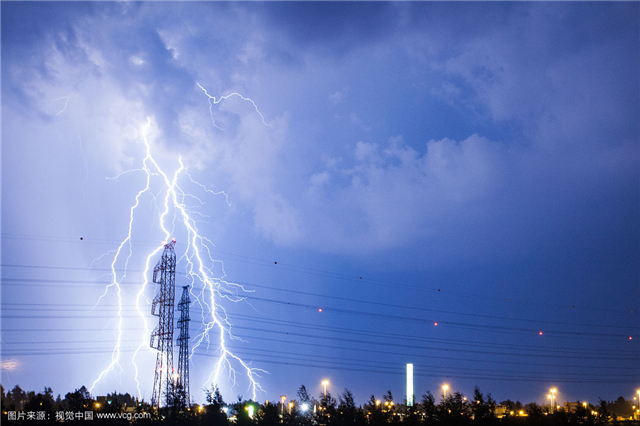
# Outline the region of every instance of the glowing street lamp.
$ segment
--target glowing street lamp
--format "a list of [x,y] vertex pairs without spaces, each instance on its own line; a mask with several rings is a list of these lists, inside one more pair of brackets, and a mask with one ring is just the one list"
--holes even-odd
[[556,411],[555,406],[555,395],[557,391],[557,389],[556,388],[552,388],[551,390],[550,388],[551,396],[551,405],[553,409],[554,413]]
[[448,389],[448,385],[446,384],[442,386],[443,392],[443,396],[445,403],[446,401],[446,394]]
[[324,387],[324,396],[326,400],[327,388],[328,384],[329,386],[329,381],[325,379],[321,383]]

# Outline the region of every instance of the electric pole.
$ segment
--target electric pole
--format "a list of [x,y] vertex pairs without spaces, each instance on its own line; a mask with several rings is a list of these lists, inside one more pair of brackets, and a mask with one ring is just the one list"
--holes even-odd
[[176,254],[174,250],[175,238],[170,243],[165,245],[162,257],[154,268],[153,277],[153,282],[161,285],[159,291],[153,300],[151,314],[159,317],[158,325],[151,334],[150,347],[158,350],[155,371],[154,386],[152,396],[152,406],[158,408],[160,404],[163,390],[167,399],[167,403],[172,400],[174,392],[176,375],[173,366],[173,342],[174,320],[175,286]]
[[190,406],[189,375],[189,355],[188,351],[189,333],[189,324],[190,320],[189,313],[190,300],[189,291],[189,286],[183,286],[182,296],[178,305],[178,309],[181,313],[178,323],[178,329],[181,331],[177,340],[179,347],[178,371],[176,403],[182,410]]

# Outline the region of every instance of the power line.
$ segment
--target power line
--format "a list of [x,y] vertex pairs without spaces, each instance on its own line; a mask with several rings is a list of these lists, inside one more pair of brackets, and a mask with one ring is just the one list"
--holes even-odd
[[[285,325],[290,327],[314,330],[319,331],[336,331],[347,334],[380,338],[382,337],[401,340],[470,347],[480,347],[499,348],[532,351],[538,351],[564,353],[577,353],[590,355],[603,354],[620,354],[629,353],[635,355],[639,352],[635,350],[605,349],[580,349],[566,348],[554,346],[539,346],[495,343],[453,339],[421,337],[415,335],[411,335],[354,329],[342,327],[328,326],[312,324],[307,323],[268,319],[248,315],[238,314],[233,318],[254,323],[271,324],[280,326]],[[13,330],[4,328],[2,332],[8,332]],[[76,331],[72,329],[63,329],[66,331]],[[68,309],[60,309],[64,311],[68,311]],[[38,329],[31,329],[32,332]]]
[[[437,310],[385,303],[368,301],[320,294],[286,289],[243,282],[237,282],[237,284],[244,285],[248,285],[265,288],[273,290],[305,295],[362,304],[412,310],[424,312],[432,312],[450,315],[459,315],[477,318],[496,319],[510,321],[517,321],[559,325],[565,325],[587,327],[599,327],[621,329],[640,329],[640,327],[634,326],[621,326],[590,324],[573,323],[557,321],[538,320],[503,317],[469,313]],[[317,309],[318,305],[305,304],[262,298],[248,294],[240,296],[246,299],[252,299],[270,303],[287,304],[293,306]],[[464,323],[448,321],[439,321],[451,325],[467,327],[471,326],[503,329],[511,329],[521,331],[526,331],[536,333],[540,331],[539,329],[527,329],[511,327],[483,325],[472,325]],[[54,282],[65,283],[73,283],[84,284],[85,281],[18,279],[3,279],[3,281],[28,282],[43,282],[50,283]],[[598,336],[630,337],[627,335],[618,335],[588,332],[571,332],[555,330],[544,330],[548,333],[578,334]],[[399,318],[426,322],[437,322],[437,319],[418,319],[407,317],[401,317]],[[323,307],[322,309],[330,310],[343,313],[348,312],[352,313],[355,311],[333,308],[327,308]],[[394,315],[375,313],[369,315],[392,317],[399,317]],[[141,283],[125,283],[128,285],[141,285]],[[101,284],[107,285],[111,282],[97,282]]]
[[[261,355],[265,358],[259,359],[254,359],[251,361],[267,364],[272,364],[321,369],[325,371],[328,370],[334,370],[360,372],[382,374],[401,375],[405,372],[401,369],[378,369],[346,367],[342,365],[355,365],[352,363],[338,363],[324,362],[321,364],[311,364],[302,362],[294,357]],[[482,375],[478,374],[470,375],[462,375],[454,373],[441,372],[441,374],[437,374],[421,372],[413,374],[423,377],[454,378],[469,380],[470,379],[497,381],[530,382],[548,382],[549,378],[540,377],[537,373],[531,376],[526,376]],[[592,379],[587,372],[586,378],[553,378],[554,382],[563,383],[613,383],[617,384],[622,383],[636,383],[636,379],[630,378],[628,380],[622,379]],[[45,351],[9,355],[33,356],[48,355],[105,354],[111,354],[113,349],[107,350],[91,349],[84,351]],[[121,348],[120,352],[133,352],[138,348]],[[216,357],[218,355],[197,353],[194,355],[208,357]],[[295,362],[290,362],[280,361],[283,359],[290,359]]]
[[[325,348],[356,351],[360,354],[365,353],[372,353],[390,355],[397,355],[402,357],[423,358],[428,360],[439,359],[454,361],[462,361],[480,363],[495,363],[500,364],[551,367],[556,367],[565,369],[570,368],[576,368],[589,369],[590,373],[594,370],[603,370],[607,369],[620,370],[624,370],[628,376],[628,370],[640,370],[640,368],[634,367],[617,367],[597,365],[598,366],[587,366],[577,365],[574,363],[568,364],[534,363],[528,362],[485,360],[481,360],[464,358],[457,358],[449,356],[441,356],[418,354],[409,354],[405,352],[393,352],[370,349],[358,349],[329,345],[324,345],[316,342],[312,343],[266,338],[262,336],[253,336],[237,335],[242,338],[270,341],[306,346],[314,348]],[[57,353],[48,349],[30,349],[25,353],[25,349],[10,349],[10,352],[2,351],[7,355],[13,356],[20,355],[73,354],[95,353],[93,352],[86,352],[95,349],[83,348],[75,348],[73,351],[66,347],[67,351]],[[104,352],[99,353],[112,353],[114,348],[104,348]],[[274,352],[262,349],[254,349],[260,352]],[[138,348],[130,348],[132,352]],[[288,351],[284,353],[290,354],[292,352]],[[314,356],[314,354],[304,356]],[[242,350],[251,350],[245,348]],[[606,373],[607,376],[611,374]]]
[[[483,354],[510,356],[520,356],[535,357],[552,358],[585,359],[608,360],[618,360],[635,361],[640,360],[640,357],[626,357],[622,358],[604,357],[575,356],[561,355],[533,354],[517,354],[504,352],[484,351],[461,349],[450,349],[427,347],[417,345],[413,345],[398,343],[393,346],[406,348],[452,352],[457,352]],[[336,341],[343,341],[351,343],[355,343],[387,346],[387,342],[375,342],[363,340],[356,340],[347,338],[318,336],[316,334],[313,339],[320,339]],[[267,333],[284,334],[299,337],[309,337],[301,333],[286,332],[254,327],[233,326],[237,329]]]
[[[441,326],[447,326],[461,328],[507,333],[515,333],[519,334],[526,333],[534,335],[540,331],[536,329],[529,329],[501,326],[484,325],[463,323],[448,321],[436,321]],[[396,321],[405,322],[409,321],[424,324],[433,324],[435,320],[430,320],[418,318],[369,312],[351,310],[327,307],[322,307],[323,311],[340,313],[350,315],[363,316]],[[557,330],[545,330],[544,333],[548,335],[558,335],[557,337],[587,340],[614,341],[613,338],[618,338],[618,340],[627,340],[629,336],[620,334],[613,334],[578,332],[568,332]],[[35,316],[3,315],[0,318],[4,320],[11,319],[28,319],[32,320],[43,319],[112,319],[112,316],[83,315],[39,315]],[[246,298],[259,301],[315,310],[318,305],[303,304],[292,302],[286,302],[277,300],[247,296]],[[609,337],[609,339],[596,339],[583,336],[592,336]],[[121,317],[127,319],[142,318],[138,315]],[[638,334],[631,337],[638,338]]]
[[[281,351],[262,349],[255,349],[231,345],[230,348],[246,354],[250,354],[256,352],[261,355],[265,353],[270,353],[282,355],[295,355],[300,357],[324,359],[340,361],[353,361],[361,364],[365,363],[376,364],[380,364],[380,359],[375,361],[357,358],[324,356],[316,353],[311,354],[288,351]],[[482,368],[482,371],[491,371],[505,373],[532,374],[541,374],[552,375],[555,379],[558,375],[581,376],[585,373],[569,373],[565,372],[559,373],[531,372],[519,370],[515,371],[511,370]],[[40,344],[79,344],[108,343],[111,341],[93,341],[89,342],[80,340],[78,341],[62,341],[36,342]],[[591,371],[587,374],[591,376],[618,376],[629,377],[628,368],[625,368],[625,373],[616,374],[608,373],[595,373]],[[46,351],[43,349],[22,349],[30,352],[24,352],[28,354],[33,354]],[[468,368],[456,366],[455,370],[464,370],[477,371],[479,368]],[[26,344],[35,342],[5,342],[5,344]],[[430,366],[429,369],[444,369],[449,367]],[[75,350],[81,351],[89,348],[72,348]],[[538,364],[546,367],[555,365],[552,364]],[[405,357],[409,355],[405,354],[397,353],[397,355]],[[112,350],[109,348],[93,348],[97,349]],[[21,349],[9,349],[15,352]],[[136,346],[127,349],[135,350]],[[588,367],[579,367],[583,369]],[[307,345],[312,347],[312,344]]]
[[[285,270],[321,276],[326,276],[331,278],[356,282],[360,283],[363,282],[363,276],[359,276],[318,269],[286,264],[282,262],[278,263],[271,260],[263,259],[232,253],[210,248],[209,251],[237,258],[230,260],[262,266],[281,270]],[[82,240],[66,237],[40,236],[21,234],[3,233],[2,237],[17,239],[33,239],[41,241],[60,241],[86,244],[90,241],[102,243],[108,243],[119,244],[121,241],[105,239]],[[506,302],[504,297],[487,296],[486,294],[472,294],[465,292],[457,292],[435,287],[431,287],[429,291],[436,291],[441,294],[449,294],[460,297],[472,298],[476,300],[480,299]],[[396,288],[400,287],[415,290],[426,291],[425,287],[393,282],[371,278],[365,278],[365,282],[369,284],[384,286],[392,285]],[[533,304],[560,307],[568,309],[570,305],[550,302],[544,302],[537,300],[517,300],[513,297],[506,300],[513,303],[521,303],[529,305]],[[132,244],[133,245],[145,245],[151,247],[158,247],[156,243],[149,241]],[[622,311],[611,309],[606,309],[595,307],[586,308],[590,310],[617,312]],[[22,267],[22,265],[1,265],[11,267]],[[143,272],[138,270],[129,270],[132,272]],[[576,305],[571,305],[571,309],[575,309]],[[584,309],[580,305],[577,309]]]
[[[402,343],[394,343],[392,347],[440,352],[457,353],[465,353],[485,355],[513,357],[555,358],[606,361],[639,361],[640,357],[624,356],[625,357],[596,356],[580,355],[582,356],[569,355],[565,353],[556,355],[546,353],[542,354],[524,353],[518,353],[503,351],[486,351],[469,349],[451,348],[442,348],[430,347],[422,345]],[[351,338],[331,336],[331,337],[317,335],[311,336],[302,333],[253,327],[238,326],[234,326],[234,329],[264,333],[285,335],[316,340],[329,340],[339,342],[347,342],[351,344],[382,346],[389,346],[388,342],[381,341],[361,340],[356,340]],[[250,336],[251,339],[256,336]]]

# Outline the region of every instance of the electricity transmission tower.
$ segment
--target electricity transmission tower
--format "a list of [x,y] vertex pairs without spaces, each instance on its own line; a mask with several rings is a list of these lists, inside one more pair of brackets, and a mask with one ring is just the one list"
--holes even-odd
[[151,314],[159,317],[158,325],[151,334],[150,346],[158,350],[155,371],[154,386],[152,396],[152,407],[159,407],[163,390],[169,402],[172,398],[175,378],[175,371],[173,367],[173,342],[174,320],[175,285],[176,256],[174,251],[175,239],[171,242],[165,245],[162,257],[154,268],[153,277],[153,283],[160,284],[160,288],[152,303]]
[[182,410],[190,405],[189,384],[189,356],[188,352],[189,332],[189,324],[190,320],[189,313],[190,298],[189,293],[189,286],[183,286],[183,290],[181,298],[178,304],[178,309],[181,313],[178,323],[178,327],[180,331],[179,336],[177,340],[179,345],[178,371],[176,403]]

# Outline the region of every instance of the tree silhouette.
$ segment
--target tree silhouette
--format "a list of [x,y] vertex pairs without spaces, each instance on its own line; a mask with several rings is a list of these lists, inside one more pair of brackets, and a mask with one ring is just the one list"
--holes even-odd
[[435,402],[435,397],[428,390],[422,397],[422,411],[423,409],[425,423],[428,424],[435,422],[437,419],[437,415],[438,411],[437,406]]
[[206,400],[207,404],[200,417],[200,424],[204,425],[228,426],[228,416],[223,412],[223,410],[225,404],[222,396],[217,386],[213,386],[210,390],[206,390]]

